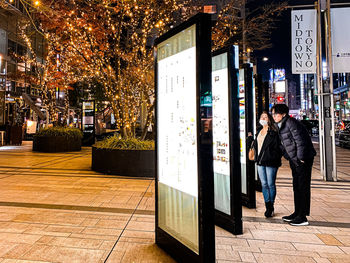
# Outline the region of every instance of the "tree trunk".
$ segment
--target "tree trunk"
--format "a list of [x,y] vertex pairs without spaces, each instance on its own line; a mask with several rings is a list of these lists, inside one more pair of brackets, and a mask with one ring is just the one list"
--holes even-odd
[[[150,106],[147,113],[146,125],[145,126],[143,129],[142,135],[141,136],[141,140],[145,140],[145,139],[147,135],[148,129],[150,124],[148,123],[152,123],[153,115],[154,104]],[[149,113],[153,112],[152,113],[152,114]]]

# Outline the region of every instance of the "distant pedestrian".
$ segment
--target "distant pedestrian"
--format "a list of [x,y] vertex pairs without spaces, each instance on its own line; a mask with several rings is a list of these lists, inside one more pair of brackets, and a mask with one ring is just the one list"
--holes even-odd
[[262,186],[262,191],[265,203],[266,210],[264,214],[266,218],[274,216],[274,205],[276,194],[276,184],[275,186],[277,171],[281,165],[281,161],[282,153],[280,147],[280,140],[278,134],[277,129],[274,124],[274,121],[271,115],[267,112],[263,111],[260,117],[259,123],[262,127],[258,132],[253,144],[255,154],[254,161],[257,163],[258,173]]
[[277,104],[272,107],[272,114],[279,130],[279,134],[282,145],[283,156],[289,161],[292,172],[293,181],[294,203],[294,211],[291,215],[282,217],[283,220],[295,226],[303,226],[309,224],[306,216],[310,215],[310,209],[311,195],[310,191],[311,185],[311,176],[313,163],[316,152],[314,148],[310,137],[305,127],[297,120],[289,116],[289,109],[287,105],[283,104]]

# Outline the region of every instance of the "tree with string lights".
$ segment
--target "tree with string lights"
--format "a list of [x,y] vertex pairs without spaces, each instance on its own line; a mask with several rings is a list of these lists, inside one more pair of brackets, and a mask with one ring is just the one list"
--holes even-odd
[[42,1],[36,9],[36,22],[49,43],[50,49],[55,51],[60,58],[60,70],[65,73],[64,77],[70,81],[90,82],[96,81],[102,84],[107,98],[114,113],[117,127],[123,137],[135,137],[136,122],[140,116],[142,104],[146,107],[146,125],[142,135],[144,139],[148,126],[152,123],[154,86],[153,77],[153,51],[148,42],[169,28],[176,12],[180,11],[183,6],[183,1],[168,0],[128,1],[104,0],[92,1],[72,0],[55,1]]
[[251,9],[247,9],[245,3],[249,1],[235,0],[219,0],[222,7],[218,15],[218,18],[213,28],[212,36],[214,49],[220,48],[226,45],[230,45],[235,44],[246,48],[241,54],[243,57],[248,50],[262,50],[271,47],[271,34],[275,26],[277,19],[287,7],[287,1],[282,1],[261,6]]
[[[64,86],[77,82],[98,82],[103,86],[105,94],[114,113],[117,127],[123,137],[135,137],[136,122],[140,117],[142,105],[146,107],[146,124],[141,138],[145,137],[148,126],[152,124],[153,112],[154,83],[153,68],[153,52],[150,42],[158,35],[167,30],[176,23],[186,19],[197,12],[202,5],[202,1],[150,0],[129,1],[125,0],[97,0],[93,1],[75,0],[50,1],[45,0],[41,2],[35,1],[30,5],[33,23],[45,37],[48,43],[48,73],[43,76],[43,88],[51,83],[58,63],[61,74],[64,78]],[[213,28],[213,41],[215,49],[229,44],[242,44],[242,38],[243,32],[246,37],[245,43],[252,48],[266,47],[268,43],[268,35],[273,24],[273,14],[278,13],[283,9],[283,5],[272,5],[263,7],[263,12],[245,16],[244,27],[237,11],[242,9],[242,1],[234,0],[222,0],[222,9]]]
[[[8,78],[13,80],[22,81],[29,84],[33,87],[39,89],[42,100],[42,105],[46,108],[47,116],[46,123],[58,122],[58,112],[56,100],[56,90],[62,90],[66,92],[65,101],[65,105],[63,115],[64,119],[63,123],[65,123],[68,116],[69,106],[68,94],[69,84],[75,81],[73,78],[68,78],[66,72],[63,72],[60,66],[60,62],[58,59],[59,54],[56,42],[50,40],[56,40],[54,35],[44,34],[42,28],[38,28],[38,24],[33,15],[37,13],[40,3],[39,1],[27,1],[17,0],[22,7],[23,15],[17,17],[17,31],[19,36],[25,44],[29,51],[24,54],[19,54],[15,52],[9,52],[9,56],[18,63],[26,64],[28,69],[31,69],[23,72],[19,71],[7,74]],[[46,39],[42,58],[39,58],[37,54],[37,50],[33,47],[36,35],[39,35]],[[6,10],[13,11],[15,6],[19,6],[14,1],[0,0],[0,7]]]

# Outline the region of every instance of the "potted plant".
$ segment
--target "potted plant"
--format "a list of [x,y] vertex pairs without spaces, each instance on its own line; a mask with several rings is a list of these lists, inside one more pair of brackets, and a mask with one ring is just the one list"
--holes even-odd
[[79,129],[75,128],[59,127],[51,127],[47,128],[41,129],[38,133],[33,136],[33,151],[46,152],[60,152],[77,151],[81,151],[81,145],[82,133]]
[[96,143],[92,148],[92,170],[103,173],[123,176],[140,177],[150,177],[154,178],[155,174],[154,161],[155,156],[154,149],[154,141],[146,140],[141,140],[134,138],[122,138],[115,134],[114,136],[107,138],[102,141]]

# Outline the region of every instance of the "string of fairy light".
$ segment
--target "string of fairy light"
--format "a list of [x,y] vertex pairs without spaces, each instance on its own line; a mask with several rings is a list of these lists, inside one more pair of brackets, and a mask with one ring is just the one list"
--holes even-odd
[[[58,82],[56,75],[57,73],[57,68],[54,62],[55,53],[53,48],[49,48],[44,60],[46,63],[40,63],[37,57],[35,52],[32,47],[31,42],[28,36],[25,32],[25,28],[21,28],[22,34],[29,49],[31,54],[31,59],[28,55],[25,60],[27,64],[34,65],[34,69],[37,77],[36,85],[41,88],[41,95],[44,105],[46,105],[49,112],[49,116],[51,117],[51,121],[57,121],[56,93],[56,88],[51,85]],[[65,102],[66,106],[65,109],[69,105],[69,101]],[[64,115],[66,116],[68,111],[67,109]],[[52,63],[48,63],[49,61]]]
[[[56,55],[55,47],[57,47],[57,42],[53,34],[45,34],[40,26],[37,26],[37,21],[34,21],[32,14],[40,7],[42,11],[46,11],[50,10],[47,6],[41,5],[41,1],[19,0],[16,1],[12,0],[2,0],[0,3],[2,8],[11,9],[18,7],[18,3],[22,4],[21,6],[26,15],[27,20],[22,17],[18,20],[18,24],[20,35],[31,53],[25,55],[11,54],[16,60],[22,63],[24,62],[28,65],[35,71],[26,73],[22,77],[20,72],[13,76],[14,78],[29,79],[30,84],[40,87],[41,96],[43,100],[43,104],[47,106],[48,111],[52,121],[57,121],[56,93],[54,92],[57,90],[51,87],[61,87],[67,94],[68,84],[71,78],[67,78],[68,74],[62,74],[66,75],[64,78],[56,76],[58,71],[52,58]],[[44,63],[40,63],[35,52],[35,50],[32,46],[32,40],[31,38],[34,33],[30,28],[30,26],[34,28],[36,32],[42,35],[46,38],[48,45],[46,56],[43,60]],[[68,96],[65,96],[65,110],[64,115],[67,119],[69,105]],[[33,75],[34,72],[35,78]]]
[[[45,29],[45,36],[52,41],[51,35],[58,35],[57,47],[62,58],[60,70],[67,72],[69,77],[76,81],[90,81],[94,79],[100,81],[103,85],[115,114],[118,128],[124,129],[128,135],[135,126],[137,118],[139,117],[143,93],[149,110],[152,106],[149,98],[153,93],[153,82],[151,78],[153,62],[152,50],[146,47],[147,39],[155,28],[158,34],[164,32],[174,10],[178,10],[183,6],[172,0],[165,1],[161,7],[157,0],[153,1],[91,1],[83,5],[81,1],[72,1],[59,12],[61,27],[59,31],[55,28],[55,33],[48,25],[48,21],[41,21],[40,28]],[[152,123],[152,111],[150,110],[147,117],[147,126]]]
[[[140,108],[142,101],[142,94],[145,99],[148,110],[146,127],[152,123],[151,98],[154,91],[152,78],[146,76],[152,73],[153,59],[152,50],[146,48],[147,38],[156,27],[158,35],[164,31],[174,11],[184,7],[173,0],[164,1],[163,6],[159,6],[158,1],[102,1],[88,2],[87,6],[82,7],[82,1],[70,1],[71,5],[65,10],[63,5],[59,6],[65,11],[58,12],[63,26],[59,34],[55,33],[42,21],[40,26],[43,30],[47,40],[51,42],[50,47],[58,50],[63,59],[60,66],[60,70],[66,72],[70,79],[76,81],[89,81],[96,79],[102,82],[116,117],[118,128],[129,130],[135,127],[136,121],[140,114]],[[40,14],[46,13],[49,8],[37,1],[32,4],[28,3],[32,8],[36,8]],[[123,30],[128,32],[128,44],[124,41]],[[102,24],[98,17],[103,17]],[[58,35],[57,40],[52,37]],[[109,42],[116,43],[110,46]],[[62,39],[67,39],[63,43]]]
[[[136,121],[140,114],[140,108],[142,101],[142,93],[147,103],[147,108],[151,109],[152,105],[149,98],[153,93],[153,79],[146,76],[152,73],[153,59],[152,50],[146,48],[147,38],[155,28],[159,34],[166,30],[166,26],[171,19],[173,13],[184,6],[172,0],[164,1],[163,6],[160,7],[157,1],[90,1],[87,6],[82,7],[82,2],[73,0],[66,10],[60,6],[61,10],[59,14],[63,26],[58,34],[51,29],[41,21],[40,27],[49,43],[49,50],[58,50],[63,59],[60,65],[60,70],[66,72],[68,78],[74,81],[89,81],[96,79],[102,82],[116,117],[117,125],[119,129],[129,130],[135,127]],[[38,1],[29,2],[23,0],[23,3],[38,11],[40,14],[53,13],[47,11],[52,8]],[[151,124],[153,112],[149,110],[147,118],[147,126]],[[124,41],[123,30],[128,32],[128,44]],[[47,73],[43,83],[51,81]],[[26,43],[30,46],[29,37]],[[102,23],[98,16],[103,17]],[[48,54],[54,55],[55,51]],[[62,39],[67,39],[63,43]],[[51,23],[51,20],[45,22]]]
[[[238,6],[231,1],[226,4],[221,10],[218,15],[218,20],[217,18],[216,24],[213,28],[212,38],[213,40],[213,45],[215,50],[223,47],[228,44],[231,39],[242,34],[242,19],[238,17],[237,13],[241,6]],[[235,42],[229,44],[239,44]]]

